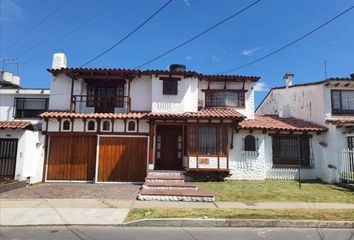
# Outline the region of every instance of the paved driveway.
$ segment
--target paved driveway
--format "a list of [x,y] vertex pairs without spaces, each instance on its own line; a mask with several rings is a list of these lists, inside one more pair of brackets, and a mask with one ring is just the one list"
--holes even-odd
[[37,185],[6,192],[0,194],[0,198],[5,199],[114,199],[131,200],[137,198],[138,191],[141,185],[129,184],[102,184],[64,183],[46,183]]

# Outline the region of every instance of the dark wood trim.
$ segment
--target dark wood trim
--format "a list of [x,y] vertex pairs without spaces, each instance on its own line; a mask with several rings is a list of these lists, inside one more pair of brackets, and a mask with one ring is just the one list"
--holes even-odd
[[74,79],[72,76],[71,81],[71,88],[70,103],[70,112],[73,112],[74,109],[74,112],[76,107],[73,106],[74,102],[73,101],[73,97],[74,83]]
[[[175,125],[192,126],[198,126],[196,125],[203,126],[220,126],[220,124],[224,125],[225,126],[233,126],[233,123],[220,123],[204,122],[206,123],[200,122],[157,122],[156,120],[155,125]],[[215,120],[217,120],[216,118]]]
[[106,135],[117,135],[125,136],[123,135],[141,136],[149,136],[149,133],[145,133],[127,132],[128,133],[120,132],[103,132],[99,133],[95,132],[58,132],[46,132],[45,134],[48,136],[87,136]]
[[70,118],[71,124],[71,132],[75,131],[74,130],[74,120],[76,119]]
[[200,91],[205,92],[246,92],[249,90],[239,89],[203,89]]
[[139,125],[140,121],[138,118],[136,121],[136,132],[140,133],[139,132]]
[[127,132],[127,125],[126,122],[127,124],[127,119],[124,119],[124,132]]
[[114,119],[111,119],[111,131],[113,134],[114,130]]
[[46,173],[48,160],[48,156],[49,148],[48,150],[49,144],[49,139],[50,137],[46,135],[45,137],[44,152],[43,170],[42,173],[43,173],[42,178],[42,182],[44,183],[46,179],[45,179],[46,177]]
[[149,126],[149,164],[154,164],[154,135],[155,125],[152,121]]
[[61,132],[61,130],[62,126],[61,128],[62,122],[62,118],[57,119],[59,120],[59,132]]

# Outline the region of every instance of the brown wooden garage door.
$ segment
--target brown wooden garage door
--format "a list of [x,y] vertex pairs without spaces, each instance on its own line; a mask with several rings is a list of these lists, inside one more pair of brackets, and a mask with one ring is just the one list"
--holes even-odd
[[47,180],[55,180],[88,181],[94,180],[95,173],[96,151],[96,144],[97,138],[94,136],[51,136],[50,141],[47,176]]
[[143,182],[146,175],[147,161],[147,138],[143,137],[101,137],[99,145],[99,156],[98,177],[98,181],[106,182],[107,181],[132,182]]

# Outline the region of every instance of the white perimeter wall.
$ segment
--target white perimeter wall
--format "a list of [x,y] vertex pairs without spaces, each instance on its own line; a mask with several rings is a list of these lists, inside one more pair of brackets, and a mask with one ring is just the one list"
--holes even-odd
[[41,182],[42,180],[43,169],[44,153],[44,143],[45,137],[41,133],[37,131],[35,132],[27,130],[28,131],[20,130],[0,130],[0,138],[14,138],[18,139],[18,143],[15,175],[15,179],[22,180],[26,180],[29,176],[31,183]]

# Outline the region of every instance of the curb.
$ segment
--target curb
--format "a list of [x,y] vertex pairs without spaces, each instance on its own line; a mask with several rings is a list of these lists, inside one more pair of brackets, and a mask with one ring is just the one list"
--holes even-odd
[[185,218],[183,219],[146,219],[135,221],[129,222],[121,225],[129,227],[254,227],[259,228],[263,227],[290,228],[350,228],[350,229],[354,228],[354,221],[332,221],[310,220],[289,220],[267,219],[201,219]]

